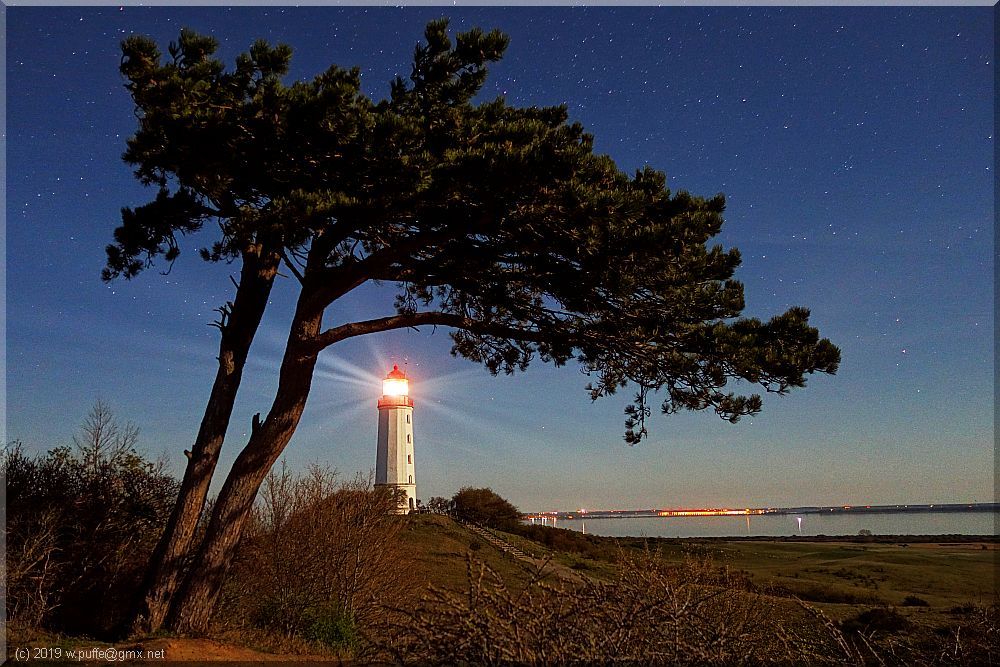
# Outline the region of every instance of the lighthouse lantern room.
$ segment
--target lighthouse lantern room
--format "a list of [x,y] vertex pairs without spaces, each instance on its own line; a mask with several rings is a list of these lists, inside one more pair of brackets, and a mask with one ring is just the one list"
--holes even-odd
[[413,402],[408,393],[408,380],[405,373],[399,369],[395,364],[384,380],[382,394],[378,402],[378,430],[376,472],[375,482],[377,486],[390,486],[400,491],[399,513],[406,513],[416,509],[416,492],[414,464],[413,423]]

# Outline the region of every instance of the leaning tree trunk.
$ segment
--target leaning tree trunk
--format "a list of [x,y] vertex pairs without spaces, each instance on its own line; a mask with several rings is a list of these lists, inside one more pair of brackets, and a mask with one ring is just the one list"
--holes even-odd
[[156,632],[162,626],[181,578],[184,563],[189,554],[193,537],[205,503],[211,481],[230,420],[248,353],[266,307],[278,266],[278,258],[271,256],[262,257],[246,253],[234,302],[221,323],[219,367],[196,440],[190,452],[185,452],[189,459],[175,506],[151,559],[133,620],[132,631],[140,633]]
[[322,325],[322,310],[310,309],[303,305],[306,300],[301,297],[294,317],[280,372],[278,388],[268,417],[252,434],[246,446],[237,458],[215,503],[211,519],[204,538],[182,587],[175,599],[167,620],[168,626],[181,633],[202,634],[207,630],[212,612],[239,542],[243,526],[252,508],[261,483],[291,438],[299,422],[308,397],[318,353],[314,340]]

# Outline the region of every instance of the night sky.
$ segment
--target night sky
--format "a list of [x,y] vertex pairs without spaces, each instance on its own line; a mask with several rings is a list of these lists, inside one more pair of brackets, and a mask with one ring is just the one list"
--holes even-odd
[[[99,274],[121,207],[141,205],[156,193],[140,186],[120,157],[136,119],[118,70],[120,40],[132,33],[148,34],[165,49],[183,26],[216,36],[228,65],[259,36],[295,48],[291,78],[311,78],[332,63],[361,67],[365,92],[381,100],[393,75],[406,75],[426,21],[449,15],[454,30],[498,27],[512,36],[506,59],[493,67],[481,99],[502,95],[514,106],[565,104],[623,170],[648,164],[667,173],[671,189],[728,196],[727,222],[719,242],[741,248],[748,315],[768,317],[796,304],[811,308],[813,323],[843,351],[839,374],[810,376],[808,387],[785,397],[765,397],[764,413],[733,426],[708,412],[652,417],[649,438],[633,448],[623,442],[623,408],[632,393],[590,403],[579,368],[535,364],[527,373],[493,379],[483,367],[451,356],[445,331],[397,332],[347,341],[324,352],[306,414],[284,457],[294,469],[319,460],[349,475],[374,468],[378,379],[395,361],[409,370],[414,409],[418,496],[450,495],[463,485],[490,486],[525,510],[669,506],[739,506],[992,500],[993,438],[993,22],[990,8],[478,8],[7,8],[7,434],[35,452],[67,443],[98,397],[141,428],[141,445],[152,456],[165,455],[177,473],[194,438],[216,369],[217,333],[212,310],[230,298],[236,265],[204,264],[194,251],[211,242],[211,233],[185,239],[181,257],[167,276],[162,265],[131,280],[102,284]],[[254,412],[267,412],[296,291],[288,279],[280,281],[251,355],[214,488],[244,441]],[[392,289],[371,287],[328,310],[327,324],[390,314]]]

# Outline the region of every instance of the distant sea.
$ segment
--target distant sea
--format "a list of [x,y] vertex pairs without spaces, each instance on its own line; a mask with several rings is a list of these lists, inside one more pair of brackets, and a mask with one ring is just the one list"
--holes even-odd
[[874,535],[996,535],[999,516],[996,512],[952,512],[939,512],[867,514],[801,514],[736,516],[560,519],[555,526],[596,535],[618,537],[696,537],[779,536],[856,535],[862,530],[869,530]]

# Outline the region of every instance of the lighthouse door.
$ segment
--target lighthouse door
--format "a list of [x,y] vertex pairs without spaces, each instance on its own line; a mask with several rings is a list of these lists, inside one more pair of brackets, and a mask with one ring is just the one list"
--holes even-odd
[[415,505],[414,498],[410,497],[409,500],[409,504],[410,510],[414,510],[415,509]]

